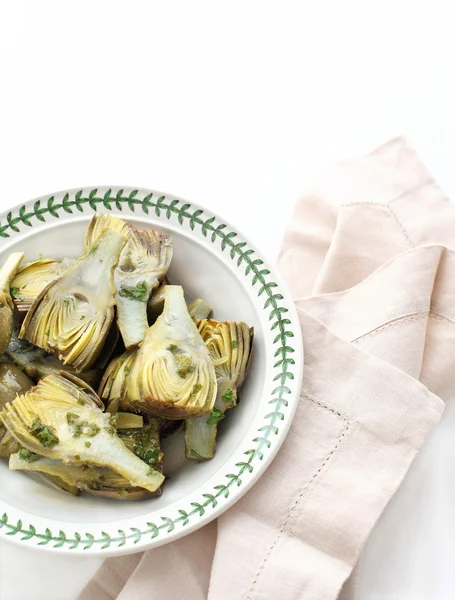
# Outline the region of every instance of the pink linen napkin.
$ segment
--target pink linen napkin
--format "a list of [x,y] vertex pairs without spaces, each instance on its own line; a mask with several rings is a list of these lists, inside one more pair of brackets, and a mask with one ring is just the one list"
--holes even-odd
[[[400,138],[359,159],[332,168],[299,200],[278,261],[296,302],[303,333],[305,354],[305,370],[300,402],[291,430],[275,460],[253,489],[215,522],[182,539],[149,552],[107,560],[82,593],[78,600],[213,599],[267,600],[276,596],[287,600],[335,600],[357,562],[371,530],[405,476],[412,461],[439,420],[453,385],[455,326],[455,255],[450,247],[455,228],[455,210],[411,149]],[[352,592],[345,586],[344,598]]]

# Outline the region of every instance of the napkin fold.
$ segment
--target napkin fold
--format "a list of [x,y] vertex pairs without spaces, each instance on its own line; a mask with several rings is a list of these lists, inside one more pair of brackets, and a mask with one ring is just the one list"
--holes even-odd
[[[408,471],[412,461],[439,420],[453,386],[455,327],[455,254],[450,248],[455,227],[455,209],[404,140],[396,139],[365,157],[328,169],[298,201],[278,262],[296,303],[303,334],[305,357],[304,379],[299,405],[291,429],[278,455],[257,484],[215,522],[171,544],[140,554],[108,559],[80,596],[78,600],[213,599],[267,600],[276,596],[288,600],[335,600],[358,561],[367,538]],[[345,586],[344,598],[352,594]]]

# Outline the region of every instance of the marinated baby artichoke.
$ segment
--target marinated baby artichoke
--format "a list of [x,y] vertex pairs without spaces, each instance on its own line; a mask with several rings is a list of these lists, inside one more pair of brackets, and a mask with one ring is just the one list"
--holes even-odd
[[[166,277],[173,253],[171,235],[138,228],[110,215],[96,215],[90,222],[85,234],[85,255],[78,259],[53,260],[40,258],[20,268],[23,253],[12,253],[0,270],[0,457],[9,458],[9,469],[25,471],[31,477],[72,495],[83,493],[119,500],[139,500],[161,494],[164,480],[160,439],[177,433],[185,422],[186,457],[192,460],[203,461],[214,457],[218,422],[224,418],[226,410],[236,405],[238,391],[244,381],[252,353],[253,331],[243,322],[208,320],[213,310],[205,300],[198,298],[187,305],[182,287],[171,284]],[[198,280],[192,277],[191,293]]]
[[4,353],[9,343],[13,329],[13,315],[14,305],[10,293],[11,284],[19,267],[24,255],[23,253],[12,253],[0,269],[0,356]]
[[121,410],[150,414],[171,419],[181,419],[210,413],[215,401],[217,385],[214,365],[204,342],[188,312],[181,286],[168,285],[165,289],[165,304],[163,312],[148,330],[144,341],[138,350],[123,355],[109,367],[101,384],[101,396],[107,403],[118,398]]
[[34,301],[42,290],[52,281],[60,276],[70,267],[75,263],[75,259],[67,258],[60,262],[52,259],[41,259],[34,261],[19,269],[11,285],[11,294],[14,300],[14,304],[20,313],[26,313],[31,307]]
[[148,328],[147,313],[147,304],[152,292],[164,277],[168,269],[172,256],[172,243],[171,238],[168,234],[158,233],[152,230],[139,229],[116,218],[105,215],[100,215],[93,218],[88,228],[85,241],[86,249],[91,246],[100,234],[107,229],[115,229],[127,237],[127,242],[121,254],[119,262],[114,274],[114,280],[116,289],[117,319],[120,331],[126,348],[134,347],[142,341]]
[[33,453],[71,465],[89,464],[94,466],[107,467],[128,480],[131,486],[144,488],[152,492],[157,491],[164,479],[163,475],[141,460],[128,450],[116,433],[114,416],[102,412],[100,400],[89,386],[75,377],[63,373],[59,375],[51,375],[43,379],[32,389],[5,406],[0,415],[1,421],[23,447]]
[[57,355],[66,364],[71,364],[79,371],[86,370],[94,364],[100,354],[114,318],[115,290],[113,283],[113,272],[125,242],[124,238],[116,231],[107,230],[97,239],[85,256],[81,258],[59,278],[53,281],[39,294],[24,320],[19,337],[26,339],[35,345]]
[[197,418],[187,419],[185,423],[185,437],[186,457],[192,460],[201,461],[213,458],[215,451],[217,428],[217,423],[224,418],[224,414],[226,410],[235,406],[237,402],[237,391],[243,383],[246,375],[251,355],[253,339],[253,331],[244,322],[219,322],[212,320],[203,320],[198,323],[198,329],[207,346],[215,366],[218,388],[214,409],[210,415]]

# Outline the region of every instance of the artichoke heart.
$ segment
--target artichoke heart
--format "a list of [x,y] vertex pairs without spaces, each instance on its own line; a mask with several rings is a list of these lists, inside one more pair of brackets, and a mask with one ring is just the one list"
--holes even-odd
[[29,473],[39,473],[55,487],[76,495],[82,490],[92,494],[120,500],[136,500],[153,496],[160,492],[160,488],[153,493],[143,488],[131,486],[128,480],[109,469],[104,467],[94,467],[86,465],[75,465],[65,464],[61,461],[44,457],[31,453],[27,450],[21,449],[9,457],[9,470],[20,470]]
[[116,433],[115,424],[110,413],[102,413],[100,400],[89,386],[75,377],[63,373],[59,375],[50,375],[41,380],[34,388],[7,404],[0,414],[0,419],[9,431],[25,449],[50,459],[57,459],[66,464],[75,465],[86,464],[108,468],[125,478],[131,486],[144,488],[153,493],[161,485],[164,479],[163,475],[141,460],[123,444]]
[[201,461],[213,458],[215,452],[217,428],[217,423],[222,420],[227,409],[234,407],[237,403],[237,391],[244,382],[251,356],[253,343],[253,329],[242,322],[219,322],[212,320],[202,320],[197,323],[198,329],[207,346],[215,366],[218,388],[217,395],[213,411],[209,417],[205,416],[194,419],[187,419],[185,423],[185,435],[186,457],[192,460]]
[[165,289],[165,304],[163,312],[147,331],[144,341],[137,350],[123,355],[109,368],[101,385],[101,395],[104,400],[110,402],[118,397],[120,410],[139,412],[172,419],[182,419],[209,413],[215,401],[217,385],[214,365],[204,342],[188,312],[181,286],[168,285]]
[[12,282],[11,287],[15,305],[19,312],[27,312],[31,307],[34,301],[42,290],[52,281],[60,276],[70,267],[76,262],[74,258],[65,258],[62,262],[52,259],[40,259],[29,263],[20,269]]
[[12,282],[16,274],[24,255],[23,253],[12,253],[7,259],[0,269],[0,356],[4,353],[10,341],[13,329],[13,314],[14,304],[10,294]]
[[172,240],[170,235],[137,228],[109,215],[100,215],[93,217],[87,231],[85,240],[86,250],[90,247],[101,233],[107,229],[115,229],[127,237],[127,242],[121,254],[118,265],[114,273],[114,281],[116,289],[117,320],[126,349],[136,346],[143,340],[148,327],[147,314],[147,304],[152,292],[159,284],[166,274],[172,257]]
[[85,370],[94,364],[101,352],[114,317],[115,291],[113,283],[113,271],[125,242],[124,238],[116,231],[106,231],[98,239],[85,256],[81,258],[59,278],[54,280],[41,291],[27,314],[18,337],[24,338],[50,353],[56,354],[66,364],[72,364],[77,371]]

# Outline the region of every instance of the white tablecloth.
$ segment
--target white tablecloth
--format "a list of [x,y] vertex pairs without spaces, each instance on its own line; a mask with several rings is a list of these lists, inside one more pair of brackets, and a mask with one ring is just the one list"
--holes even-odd
[[[270,261],[275,259],[290,212],[306,178],[322,165],[368,151],[394,135],[406,135],[448,194],[455,199],[455,92],[453,66],[455,52],[454,23],[448,2],[360,1],[281,2],[233,1],[229,3],[90,0],[68,3],[57,0],[0,0],[0,212],[19,202],[63,188],[107,183],[152,187],[199,202],[239,225]],[[455,597],[455,574],[451,564],[455,549],[454,487],[455,409],[449,407],[441,429],[414,466],[402,489],[389,507],[370,542],[363,560],[358,600],[443,600]],[[101,561],[28,550],[2,541],[0,545],[0,600],[73,600]]]

